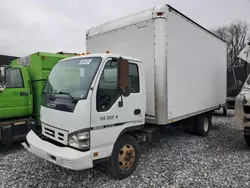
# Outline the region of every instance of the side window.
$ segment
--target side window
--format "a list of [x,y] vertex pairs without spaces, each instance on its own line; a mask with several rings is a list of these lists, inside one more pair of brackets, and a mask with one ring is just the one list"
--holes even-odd
[[[97,94],[97,111],[101,112],[109,110],[119,97],[120,93],[118,85],[118,62],[113,60],[111,62],[111,60],[106,63],[106,64],[101,76],[98,87]],[[129,66],[129,87],[131,91],[131,93],[139,93],[140,89],[138,67],[136,64],[130,63]]]
[[6,70],[6,87],[9,88],[23,88],[24,86],[22,77],[20,69],[15,68],[11,68]]
[[101,112],[102,111],[106,111],[112,107],[112,106],[118,98],[119,97],[118,78],[118,70],[117,65],[118,67],[118,62],[113,60],[111,60],[107,62],[103,71],[99,82],[97,93],[97,111]]
[[136,64],[130,63],[129,66],[129,88],[130,88],[132,93],[138,93],[140,92],[139,75],[138,70],[138,66]]

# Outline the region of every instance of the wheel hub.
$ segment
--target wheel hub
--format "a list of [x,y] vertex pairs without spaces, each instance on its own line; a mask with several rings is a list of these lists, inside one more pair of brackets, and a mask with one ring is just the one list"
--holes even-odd
[[131,168],[134,162],[135,156],[135,150],[133,146],[129,144],[126,145],[121,148],[118,159],[119,167],[123,170],[125,170]]
[[204,131],[207,132],[209,128],[209,123],[207,118],[205,118],[204,121]]

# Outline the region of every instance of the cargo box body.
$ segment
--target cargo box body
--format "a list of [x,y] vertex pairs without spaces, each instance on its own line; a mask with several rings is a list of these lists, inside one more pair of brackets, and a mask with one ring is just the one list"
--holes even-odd
[[112,53],[138,58],[143,61],[145,74],[147,97],[146,122],[160,125],[164,125],[170,123],[216,109],[225,104],[226,100],[227,58],[227,52],[226,43],[196,23],[179,12],[169,5],[162,5],[125,17],[118,19],[90,29],[87,33],[86,43],[88,52],[93,53],[102,53],[108,50]]

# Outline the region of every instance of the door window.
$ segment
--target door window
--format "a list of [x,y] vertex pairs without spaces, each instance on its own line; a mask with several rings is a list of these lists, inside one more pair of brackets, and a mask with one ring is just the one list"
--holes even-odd
[[116,60],[111,60],[106,63],[106,64],[100,79],[97,92],[97,111],[106,111],[112,107],[112,106],[118,98],[119,96],[118,77],[118,67],[117,69],[118,61]]
[[14,68],[10,68],[6,70],[6,88],[22,88],[24,87],[23,80],[20,69]]
[[138,70],[138,66],[136,64],[130,63],[129,64],[129,87],[131,91],[131,93],[138,93],[140,92],[139,75]]
[[[97,111],[102,112],[100,111],[105,111],[109,110],[116,101],[119,98],[120,94],[118,83],[118,61],[116,60],[111,60],[106,63],[106,64],[100,79],[97,92]],[[138,67],[136,64],[130,63],[129,64],[129,87],[131,91],[131,93],[138,93],[140,92]]]

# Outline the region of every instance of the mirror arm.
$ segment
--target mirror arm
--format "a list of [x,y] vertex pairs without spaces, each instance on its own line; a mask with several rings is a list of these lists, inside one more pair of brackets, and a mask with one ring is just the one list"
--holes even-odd
[[118,107],[123,107],[123,100],[122,89],[118,87],[120,92],[120,97],[121,99],[118,103]]
[[123,107],[123,98],[121,94],[121,101],[118,102],[118,107]]

